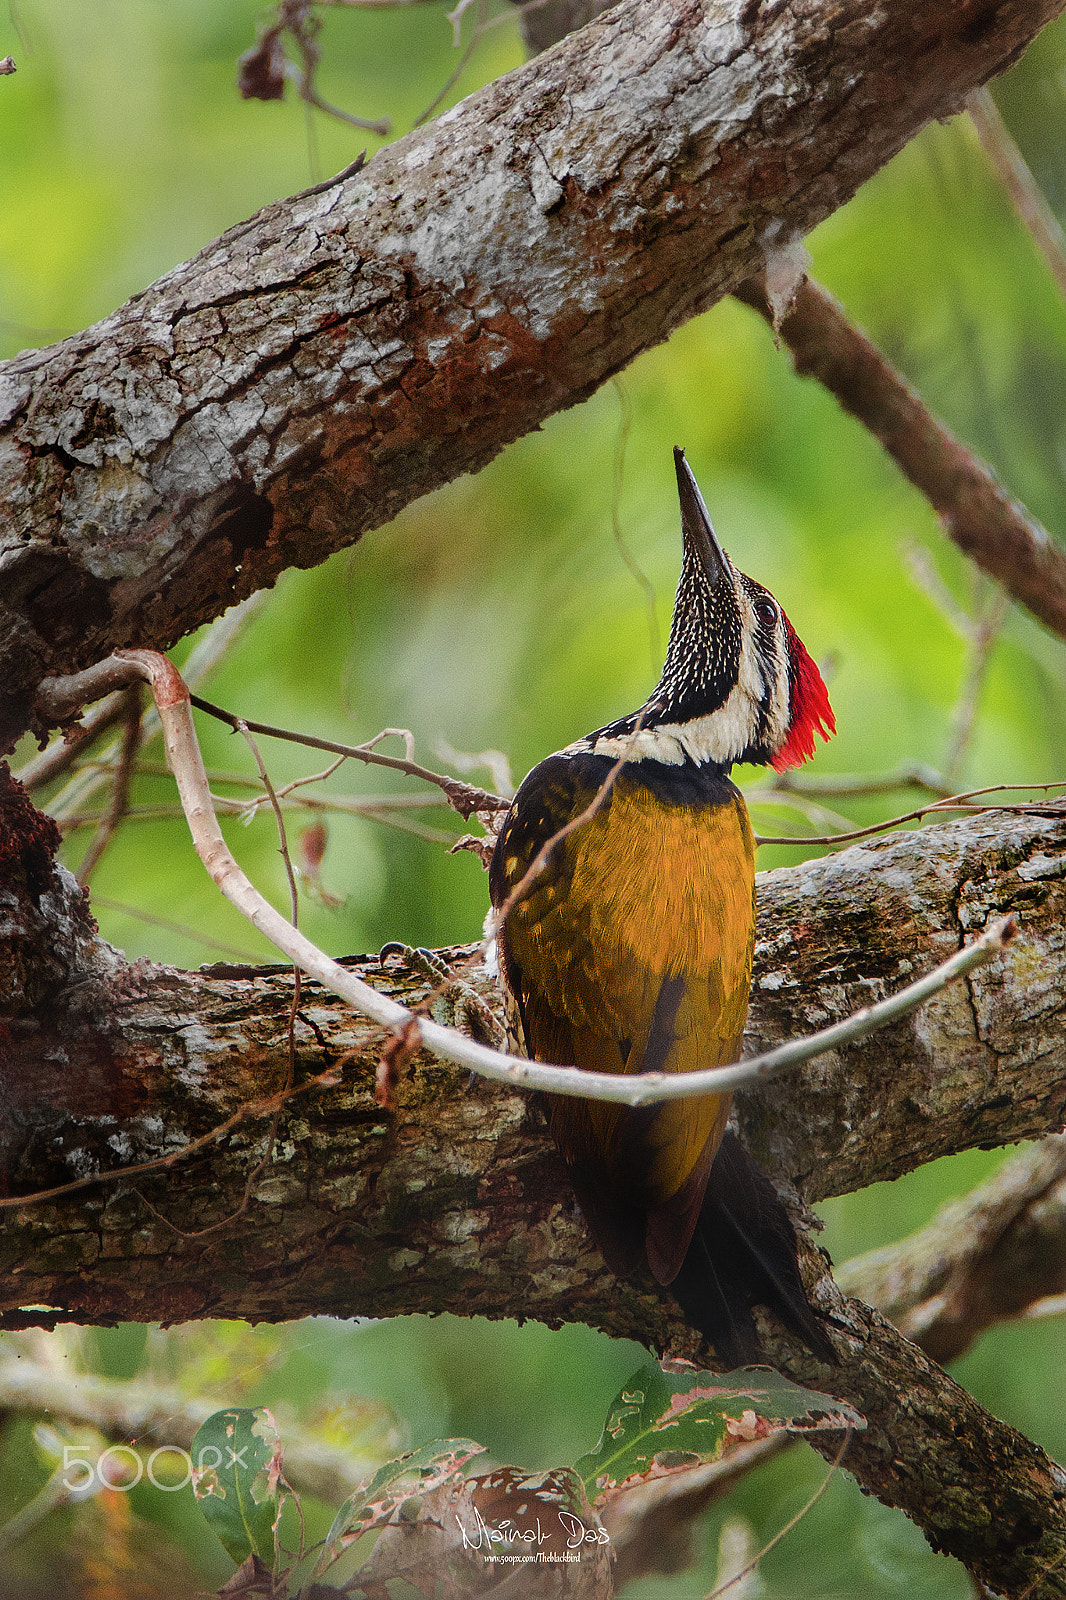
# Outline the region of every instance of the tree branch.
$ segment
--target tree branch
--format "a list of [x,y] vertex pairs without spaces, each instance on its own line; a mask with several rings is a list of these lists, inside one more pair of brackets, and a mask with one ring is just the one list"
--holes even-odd
[[982,146],[1019,219],[1026,228],[1043,255],[1062,295],[1066,298],[1066,240],[1058,221],[1006,126],[991,93],[986,89],[978,89],[968,100],[967,109]]
[[815,377],[876,436],[909,480],[925,495],[940,517],[943,528],[956,545],[1052,630],[1066,638],[1066,554],[1042,527],[999,483],[992,471],[942,425],[868,337],[849,322],[842,308],[822,286],[804,279],[784,316],[777,319],[760,281],[754,280],[738,288],[737,297],[757,309],[791,351],[798,374]]
[[958,1358],[988,1326],[1024,1313],[1043,1299],[1066,1293],[1066,1135],[1055,1135],[1021,1152],[974,1192],[941,1208],[929,1226],[901,1241],[848,1262],[837,1275],[844,1289],[876,1306],[940,1363]]
[[[867,1419],[867,1429],[853,1436],[845,1465],[862,1486],[885,1504],[903,1509],[920,1527],[934,1549],[957,1557],[976,1579],[998,1594],[1045,1600],[1066,1594],[1066,1473],[1035,1444],[985,1411],[972,1396],[874,1310],[839,1295],[834,1286],[832,1322],[843,1366],[832,1374],[775,1345],[773,1358],[798,1381],[807,1381],[854,1404]],[[812,1438],[813,1446],[831,1459],[834,1446]]]
[[839,206],[931,118],[952,114],[972,90],[1009,64],[1064,0],[962,0],[947,10],[936,0],[850,0],[708,10],[664,0],[624,0],[584,30],[374,157],[365,170],[324,190],[265,208],[84,334],[7,363],[0,375],[0,481],[6,584],[0,619],[0,746],[30,723],[33,687],[42,677],[76,670],[126,644],[165,646],[293,565],[311,566],[439,484],[484,465],[503,445],[589,394],[636,355],[759,269],[766,225],[803,234]]

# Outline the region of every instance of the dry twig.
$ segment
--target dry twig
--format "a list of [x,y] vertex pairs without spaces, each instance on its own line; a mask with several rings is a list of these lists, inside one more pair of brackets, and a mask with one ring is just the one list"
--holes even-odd
[[995,172],[1018,216],[1043,254],[1062,294],[1066,296],[1066,241],[1059,223],[1004,122],[989,89],[985,86],[975,91],[967,101],[967,109],[976,132]]
[[825,1493],[839,1468],[853,1437],[853,1430],[850,1425],[846,1428],[844,1438],[828,1471],[817,1488],[805,1503],[763,1547],[751,1561],[726,1582],[718,1586],[707,1596],[707,1600],[717,1600],[757,1567],[760,1561],[796,1527]]
[[800,845],[819,844],[832,846],[845,844],[886,832],[892,828],[936,814],[978,813],[989,809],[1044,815],[1059,815],[1065,806],[1063,800],[1050,800],[1045,803],[1024,802],[989,806],[975,805],[968,803],[987,794],[1009,792],[1062,789],[1066,784],[1062,782],[1022,785],[1000,784],[954,795],[865,827],[835,834],[816,836],[755,836],[758,845]]
[[142,734],[140,685],[131,685],[121,692],[125,724],[118,761],[115,765],[110,806],[99,822],[80,863],[77,878],[82,887],[87,885],[94,870],[118,827],[128,811],[130,787],[135,756],[141,741]]
[[[274,22],[262,31],[255,46],[244,54],[239,61],[238,89],[244,99],[276,100],[283,98],[286,81],[293,81],[303,102],[355,127],[370,131],[384,138],[391,129],[387,119],[367,120],[325,102],[318,91],[315,78],[321,54],[316,40],[321,24],[315,13],[314,0],[279,0]],[[285,53],[284,40],[286,36],[291,40],[300,59],[300,66],[289,61]]]
[[[450,805],[465,819],[479,812],[491,813],[506,810],[509,802],[494,794],[424,767],[411,758],[412,737],[407,730],[385,729],[363,745],[354,746],[301,734],[262,723],[242,719],[193,694],[189,699],[192,705],[237,729],[241,722],[249,731],[389,768],[426,781],[441,789]],[[374,748],[384,737],[397,736],[405,739],[408,753],[404,758],[384,756]]]

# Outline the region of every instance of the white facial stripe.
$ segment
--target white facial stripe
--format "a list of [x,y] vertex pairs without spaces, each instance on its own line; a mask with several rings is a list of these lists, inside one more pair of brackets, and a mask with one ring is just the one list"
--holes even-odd
[[754,715],[758,716],[764,690],[763,678],[755,645],[758,624],[752,601],[742,586],[737,582],[736,590],[742,625],[741,638],[741,652],[737,688],[742,691],[749,702]]
[[771,750],[778,751],[787,739],[790,722],[790,699],[788,669],[788,646],[783,616],[779,611],[774,634],[774,682],[772,686],[768,719],[768,731],[767,742]]
[[[778,607],[769,659],[756,652],[757,622],[753,602],[743,587],[738,584],[737,593],[743,621],[741,658],[738,685],[745,690],[750,699],[753,721],[751,726],[757,729],[760,725],[763,696],[768,695],[764,742],[771,751],[779,749],[787,737],[790,719],[787,640],[783,615]],[[772,675],[771,681],[764,683],[763,672],[767,667]]]

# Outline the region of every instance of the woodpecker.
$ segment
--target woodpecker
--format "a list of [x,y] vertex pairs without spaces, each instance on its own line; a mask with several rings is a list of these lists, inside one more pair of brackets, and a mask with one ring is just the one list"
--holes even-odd
[[[665,663],[657,688],[640,709],[589,734],[538,764],[523,781],[501,827],[490,865],[490,895],[497,918],[497,953],[511,1048],[534,1059],[609,1073],[684,1072],[731,1063],[739,1057],[749,1000],[755,927],[754,839],[744,799],[729,777],[733,763],[769,764],[780,772],[813,756],[816,732],[828,740],[836,724],[821,674],[770,591],[734,568],[717,538],[684,451],[674,448],[684,556]],[[610,1270],[627,1276],[645,1261],[727,1365],[760,1359],[751,1304],[766,1303],[821,1358],[837,1359],[801,1285],[793,1229],[775,1189],[727,1126],[731,1096],[725,1093],[637,1108],[562,1096],[545,1096],[550,1132],[567,1167],[581,1210]],[[551,847],[545,863],[517,895],[513,893],[544,846],[591,806],[589,816]]]

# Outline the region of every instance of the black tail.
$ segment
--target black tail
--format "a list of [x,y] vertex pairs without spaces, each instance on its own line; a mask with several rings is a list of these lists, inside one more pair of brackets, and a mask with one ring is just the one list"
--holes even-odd
[[822,1360],[836,1365],[838,1358],[822,1325],[807,1300],[799,1272],[795,1233],[775,1188],[731,1131],[726,1132],[714,1161],[699,1218],[684,1263],[670,1287],[692,1325],[698,1328],[727,1366],[739,1366],[763,1360],[751,1308],[754,1303],[764,1304]]

